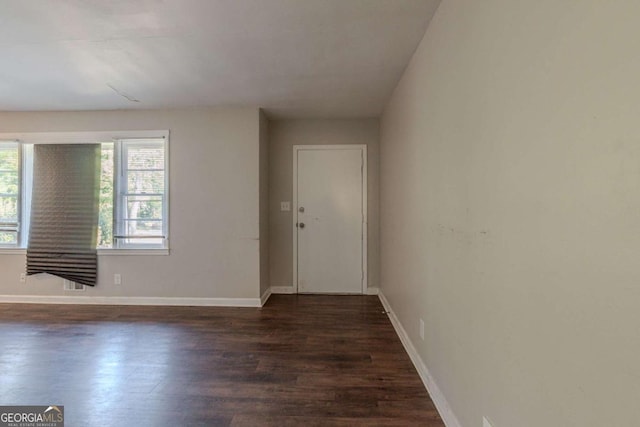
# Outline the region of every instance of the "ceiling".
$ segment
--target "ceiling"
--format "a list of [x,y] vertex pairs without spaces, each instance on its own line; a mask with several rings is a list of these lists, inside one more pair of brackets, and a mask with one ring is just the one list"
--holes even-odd
[[1,0],[0,5],[0,111],[137,109],[218,106],[261,106],[273,117],[374,117],[379,115],[420,40],[440,0]]

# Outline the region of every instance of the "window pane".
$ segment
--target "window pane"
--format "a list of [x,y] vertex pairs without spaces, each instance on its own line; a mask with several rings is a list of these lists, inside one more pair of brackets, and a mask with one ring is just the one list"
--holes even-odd
[[0,142],[0,195],[17,195],[19,191],[19,147],[17,143],[11,142]]
[[[0,148],[0,171],[8,170],[13,171],[18,169],[18,147],[17,143],[9,143],[5,145],[5,147]],[[6,145],[10,147],[6,148]]]
[[[162,236],[162,220],[126,220],[125,224],[126,236]],[[127,243],[132,243],[149,245],[150,244],[162,244],[163,242],[162,238],[157,239],[153,239],[146,237],[148,238],[141,238],[137,239],[133,238],[128,238],[124,241]]]
[[164,169],[164,148],[163,143],[153,143],[146,145],[132,145],[128,147],[127,169],[131,169],[135,170],[142,169]]
[[128,175],[127,189],[128,193],[140,194],[143,193],[151,193],[160,194],[164,193],[164,171],[129,171],[127,175]]
[[18,243],[19,210],[20,172],[20,157],[19,155],[20,145],[15,142],[0,141],[0,228],[0,246],[16,246]]
[[0,231],[0,245],[13,245],[17,244],[17,233],[15,232],[10,232]]
[[144,245],[148,246],[150,245],[159,246],[163,245],[164,241],[163,238],[159,237],[160,238],[132,238],[122,239],[124,240],[122,242],[126,245]]
[[162,219],[162,210],[163,206],[161,197],[147,196],[126,196],[127,214],[127,218],[134,219]]
[[0,170],[0,194],[18,194],[19,184],[19,179],[17,170],[15,171],[6,171]]
[[0,196],[0,222],[18,222],[18,209],[17,196]]
[[113,211],[114,189],[114,143],[103,143],[101,146],[101,171],[100,192],[99,211],[98,234],[98,248],[109,248],[113,246]]
[[162,235],[162,220],[127,220],[126,223],[127,231],[127,235],[146,236],[157,236]]

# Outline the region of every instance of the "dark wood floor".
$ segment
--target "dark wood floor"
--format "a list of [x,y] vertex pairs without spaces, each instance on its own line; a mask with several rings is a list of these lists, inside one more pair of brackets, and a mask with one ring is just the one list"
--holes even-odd
[[293,296],[275,295],[262,309],[242,308],[88,306],[0,304],[0,405],[65,405],[66,426],[298,426],[444,426],[377,298],[372,296]]

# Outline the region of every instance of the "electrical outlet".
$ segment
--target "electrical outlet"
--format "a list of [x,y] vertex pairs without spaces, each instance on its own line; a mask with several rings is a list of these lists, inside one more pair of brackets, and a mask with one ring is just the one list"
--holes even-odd
[[122,283],[121,278],[121,274],[114,274],[114,284],[117,285],[121,285]]
[[19,279],[20,283],[26,283],[26,272],[25,274],[24,272],[20,274],[20,278]]
[[483,422],[482,427],[493,427],[492,425],[486,417],[483,417]]
[[284,212],[285,211],[290,211],[290,202],[288,201],[282,201],[280,205],[280,210]]
[[420,319],[419,323],[420,327],[419,334],[420,332],[420,337],[423,341],[424,339],[424,331],[425,327],[423,319]]

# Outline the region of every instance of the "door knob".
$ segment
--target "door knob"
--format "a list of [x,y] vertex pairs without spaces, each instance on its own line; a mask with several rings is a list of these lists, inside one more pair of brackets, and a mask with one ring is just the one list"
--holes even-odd
[[300,213],[304,213],[305,209],[304,207],[300,207],[299,210]]
[[300,224],[299,222],[299,228],[301,228],[301,229],[305,227],[305,224],[301,222]]

